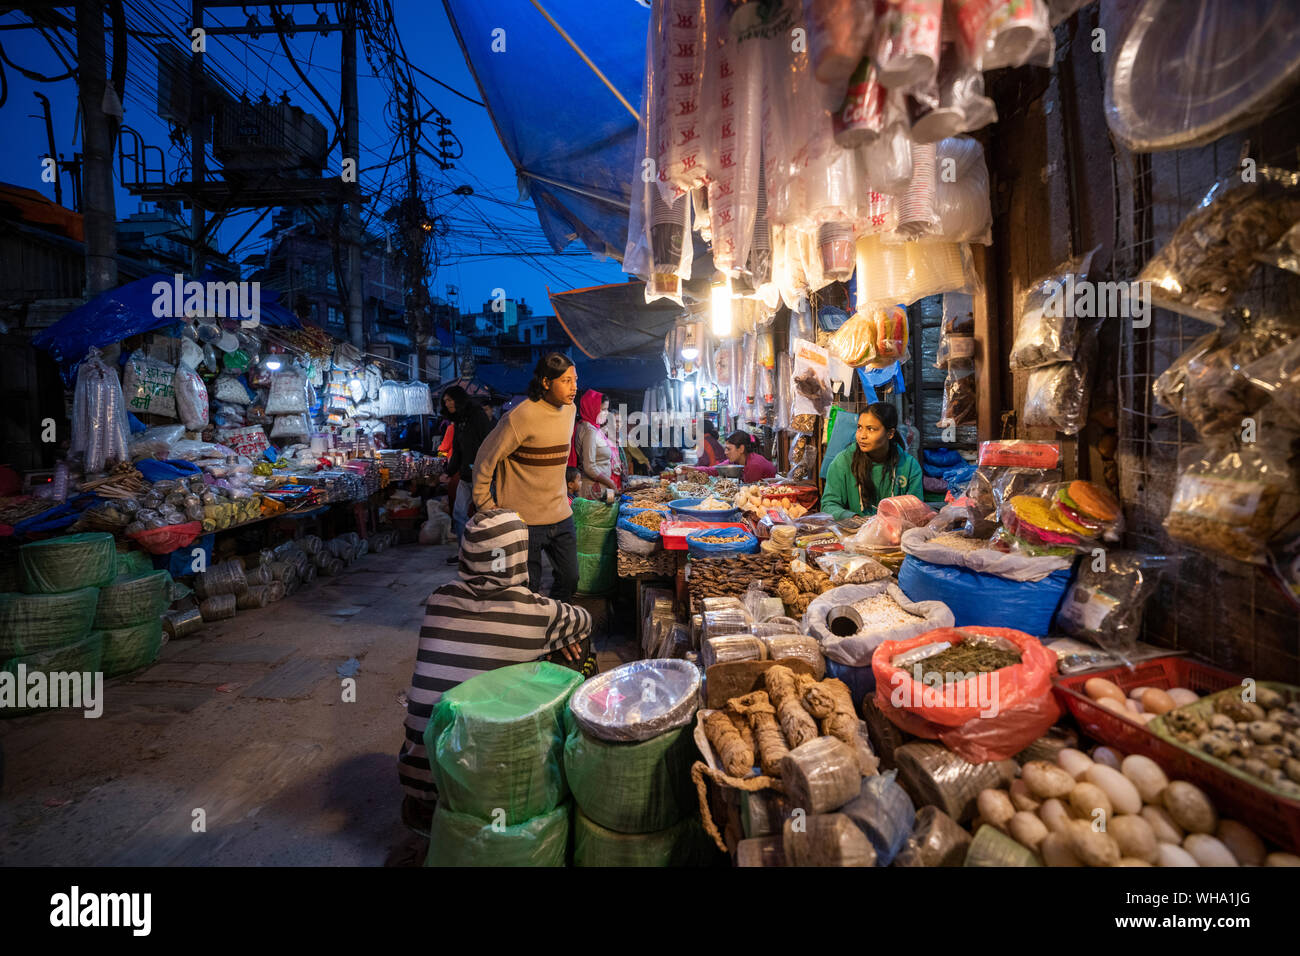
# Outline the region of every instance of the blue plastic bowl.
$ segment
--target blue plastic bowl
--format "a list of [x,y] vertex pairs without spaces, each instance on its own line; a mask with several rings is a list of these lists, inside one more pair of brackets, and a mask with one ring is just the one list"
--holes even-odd
[[738,520],[741,516],[740,510],[735,508],[720,510],[699,509],[695,507],[706,499],[698,498],[686,498],[669,502],[669,509],[675,513],[700,521],[731,521]]

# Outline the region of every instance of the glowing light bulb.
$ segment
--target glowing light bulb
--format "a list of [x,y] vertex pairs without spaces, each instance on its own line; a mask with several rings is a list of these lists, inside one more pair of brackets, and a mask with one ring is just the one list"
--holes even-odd
[[272,357],[267,359],[265,363],[266,368],[270,371],[276,371],[280,369],[282,364],[280,360],[277,358]]
[[722,276],[713,282],[711,289],[711,325],[713,335],[718,338],[728,337],[731,333],[732,325],[732,302],[731,283],[729,277]]

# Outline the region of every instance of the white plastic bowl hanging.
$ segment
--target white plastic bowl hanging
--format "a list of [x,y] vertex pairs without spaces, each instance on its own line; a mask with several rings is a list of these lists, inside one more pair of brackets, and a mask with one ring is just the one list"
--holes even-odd
[[1280,101],[1300,75],[1300,4],[1263,0],[1147,0],[1131,21],[1114,58],[1106,90],[1106,112],[1109,129],[1132,151],[1154,151],[1202,145],[1258,119]]

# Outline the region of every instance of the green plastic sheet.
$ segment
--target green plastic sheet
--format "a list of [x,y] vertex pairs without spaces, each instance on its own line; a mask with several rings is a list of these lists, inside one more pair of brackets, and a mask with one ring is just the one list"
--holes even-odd
[[99,590],[91,587],[57,594],[0,593],[0,659],[36,653],[80,642],[91,631],[96,612]]
[[615,532],[618,516],[618,506],[580,498],[572,501],[579,575],[578,592],[590,594],[601,594],[613,589],[616,583],[616,564],[617,540]]
[[100,587],[110,584],[116,576],[116,554],[114,537],[108,533],[89,532],[59,537],[23,545],[19,550],[22,590],[27,593],[62,593],[88,587]]
[[607,742],[588,735],[569,717],[570,728],[564,747],[564,769],[567,782],[581,811],[593,822],[607,829],[623,833],[647,833],[662,830],[679,822],[699,805],[689,773],[694,754],[694,741],[688,728],[679,728],[642,742]]
[[161,616],[171,602],[171,576],[166,570],[152,571],[125,578],[119,577],[114,584],[100,589],[94,626],[101,629],[120,628],[145,623]]
[[123,628],[106,629],[102,631],[104,638],[102,668],[107,678],[136,670],[152,663],[158,656],[163,643],[161,618],[156,618],[148,622]]
[[[47,674],[54,673],[94,673],[102,669],[103,633],[93,631],[80,641],[60,647],[49,649],[36,653],[0,659],[0,671],[6,671],[18,677],[20,664],[25,665],[27,676],[36,671]],[[20,716],[48,708],[29,707],[16,708],[5,707],[0,709],[0,717]]]
[[131,577],[155,570],[151,556],[144,552],[135,550],[117,552],[117,575],[119,580],[126,577]]
[[566,861],[572,804],[568,800],[549,813],[509,826],[484,822],[473,816],[450,811],[440,804],[433,816],[426,866],[437,867],[563,867]]
[[518,664],[483,673],[447,691],[436,706],[423,736],[442,804],[452,812],[470,815],[484,822],[498,821],[504,811],[506,825],[512,826],[551,812],[568,794],[561,766],[566,705],[572,690],[583,681],[579,673],[545,661]]
[[717,858],[697,816],[687,817],[670,827],[653,833],[639,834],[619,833],[597,825],[580,810],[575,813],[574,828],[574,865],[581,867],[670,867],[711,865]]

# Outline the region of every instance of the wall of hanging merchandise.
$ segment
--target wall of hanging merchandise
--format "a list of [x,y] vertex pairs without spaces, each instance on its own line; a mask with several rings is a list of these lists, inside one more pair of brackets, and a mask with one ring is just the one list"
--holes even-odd
[[[1163,309],[1153,309],[1151,326],[1142,330],[1124,323],[1117,369],[1121,404],[1119,451],[1122,495],[1133,545],[1180,556],[1182,571],[1167,578],[1155,595],[1146,618],[1146,640],[1195,652],[1226,668],[1292,682],[1300,680],[1300,617],[1266,569],[1174,540],[1164,526],[1186,461],[1199,441],[1198,432],[1214,434],[1223,416],[1231,416],[1231,429],[1240,429],[1244,417],[1259,419],[1258,449],[1276,452],[1280,429],[1276,409],[1254,409],[1260,395],[1250,396],[1228,366],[1221,366],[1213,355],[1200,365],[1205,377],[1195,386],[1219,388],[1221,407],[1211,401],[1183,406],[1191,422],[1158,402],[1153,390],[1163,374],[1214,328],[1198,319]],[[1121,151],[1115,161],[1116,198],[1125,201],[1116,258],[1132,275],[1150,263],[1214,183],[1239,172],[1243,141],[1250,140],[1250,155],[1260,163],[1295,167],[1300,104],[1294,104],[1251,129],[1203,147],[1137,157]],[[1300,315],[1300,275],[1263,264],[1256,267],[1239,302],[1263,315]],[[1294,475],[1266,524],[1275,529],[1297,507]],[[1237,522],[1249,528],[1250,514]]]
[[[988,176],[980,143],[956,135],[980,129],[996,118],[991,101],[982,95],[983,71],[1028,63],[1051,64],[1054,42],[1046,4],[971,4],[929,0],[883,7],[870,0],[795,0],[735,7],[723,0],[663,0],[652,7],[640,136],[624,269],[647,279],[647,297],[681,299],[693,266],[692,229],[711,245],[713,265],[728,277],[735,294],[756,298],[769,310],[858,273],[858,308],[908,302],[969,285],[973,270],[967,243],[991,242]],[[795,28],[807,31],[806,49],[788,39]],[[659,170],[659,179],[645,182],[645,170]]]

